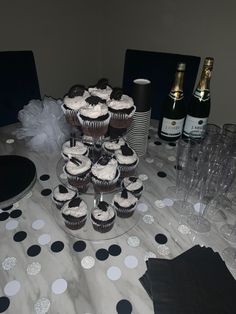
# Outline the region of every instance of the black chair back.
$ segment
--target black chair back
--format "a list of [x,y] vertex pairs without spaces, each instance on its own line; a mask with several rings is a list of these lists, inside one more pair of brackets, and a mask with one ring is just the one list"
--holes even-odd
[[128,49],[126,52],[125,58],[123,78],[123,89],[125,94],[132,95],[133,80],[139,78],[149,79],[151,82],[151,98],[152,118],[156,119],[160,119],[161,105],[170,91],[173,81],[176,69],[177,63],[182,62],[186,63],[186,67],[183,90],[184,89],[185,104],[187,104],[193,92],[197,75],[200,62],[200,57],[194,56],[167,53],[153,52],[137,50],[132,50]]
[[18,121],[17,117],[20,110],[32,99],[41,99],[39,86],[34,56],[32,51],[5,51],[0,53],[0,126],[7,125]]

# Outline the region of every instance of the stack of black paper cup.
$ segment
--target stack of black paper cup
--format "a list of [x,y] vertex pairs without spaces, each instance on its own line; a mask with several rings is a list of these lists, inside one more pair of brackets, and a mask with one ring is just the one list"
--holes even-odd
[[132,96],[134,103],[136,107],[136,111],[133,117],[132,125],[128,128],[127,135],[127,141],[130,146],[135,150],[138,156],[143,156],[146,154],[148,142],[148,136],[150,123],[151,111],[150,98],[151,86],[151,82],[146,79],[135,79],[133,82],[133,91]]

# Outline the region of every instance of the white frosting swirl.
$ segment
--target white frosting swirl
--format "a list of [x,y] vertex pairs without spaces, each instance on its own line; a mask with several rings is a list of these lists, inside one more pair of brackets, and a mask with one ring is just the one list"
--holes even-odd
[[110,151],[114,151],[120,149],[121,146],[125,144],[125,140],[123,138],[119,138],[118,142],[116,141],[108,141],[104,142],[103,146],[105,147],[103,148],[110,150]]
[[76,192],[67,188],[68,192],[66,193],[61,193],[59,190],[59,185],[55,187],[53,191],[53,196],[56,201],[63,202],[70,200],[76,195]]
[[62,148],[62,152],[65,156],[66,158],[69,155],[73,157],[73,156],[76,157],[78,155],[83,155],[87,153],[88,149],[82,142],[76,141],[76,142],[75,146],[71,147],[70,146],[70,141],[66,141],[63,145]]
[[116,176],[118,163],[117,163],[116,159],[112,158],[111,158],[108,163],[107,165],[100,165],[98,162],[93,165],[91,169],[92,174],[96,177],[101,180],[107,180],[111,181],[111,180],[115,179]]
[[62,209],[62,213],[65,215],[70,215],[77,218],[87,215],[87,211],[88,212],[86,203],[82,200],[81,199],[81,204],[80,202],[79,206],[69,208],[68,205],[70,202],[70,201],[65,204]]
[[138,159],[136,152],[133,149],[133,155],[129,156],[127,156],[123,155],[121,150],[120,149],[115,151],[115,156],[119,164],[122,164],[127,165],[135,163]]
[[113,109],[116,110],[128,109],[134,107],[134,103],[132,98],[127,95],[122,95],[121,99],[119,100],[112,99],[107,102],[108,103],[108,107]]
[[134,191],[138,190],[143,187],[143,185],[142,181],[138,178],[137,179],[135,182],[132,182],[129,177],[125,177],[123,180],[123,184],[125,188],[129,191]]
[[92,216],[96,219],[102,221],[107,221],[115,216],[115,212],[112,206],[108,206],[107,210],[105,211],[102,210],[98,208],[95,208],[92,213]]
[[64,98],[64,104],[69,108],[73,110],[77,111],[82,107],[86,106],[87,104],[85,100],[90,94],[86,91],[84,91],[84,95],[82,96],[76,96],[72,98],[70,98],[67,94]]
[[81,163],[77,165],[73,162],[69,160],[68,161],[65,166],[65,172],[67,175],[67,173],[71,175],[78,175],[87,171],[91,168],[91,161],[88,157],[84,156],[77,156],[76,159],[77,160]]
[[105,89],[100,89],[96,87],[91,87],[88,89],[91,94],[91,95],[100,97],[102,99],[108,100],[110,97],[111,91],[112,93],[112,88],[108,86],[107,85]]
[[113,198],[113,205],[116,202],[117,203],[122,207],[126,208],[132,205],[135,205],[136,204],[138,200],[137,199],[134,195],[129,192],[127,192],[128,196],[128,198],[127,199],[122,197],[121,192],[116,194],[115,194]]
[[95,119],[101,116],[105,116],[108,112],[108,108],[106,104],[102,103],[97,103],[99,104],[92,106],[94,105],[88,105],[88,103],[86,107],[83,107],[79,110],[80,114],[86,117],[93,119]]

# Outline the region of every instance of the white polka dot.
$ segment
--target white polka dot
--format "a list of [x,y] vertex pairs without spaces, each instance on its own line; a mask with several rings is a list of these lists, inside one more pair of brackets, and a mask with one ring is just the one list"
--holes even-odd
[[86,269],[91,269],[95,264],[95,259],[91,256],[85,256],[81,261],[81,266]]
[[144,181],[148,180],[148,176],[145,174],[140,174],[139,177],[140,180]]
[[46,245],[47,244],[51,241],[51,237],[50,234],[43,234],[39,236],[38,239],[38,243],[42,245]]
[[174,202],[172,199],[165,198],[164,200],[163,198],[163,202],[165,205],[166,206],[170,207],[171,206],[175,203]]
[[116,267],[117,266],[114,266],[110,267],[107,271],[107,275],[110,280],[114,281],[118,280],[121,276],[121,272],[120,268]]
[[28,264],[27,270],[27,274],[30,275],[37,275],[41,270],[41,264],[37,262],[35,262],[31,263],[29,266]]
[[147,224],[152,224],[154,221],[154,217],[151,215],[144,215],[143,217],[143,221]]
[[32,196],[32,192],[31,191],[27,194],[26,194],[24,198],[27,199],[31,197]]
[[156,207],[160,208],[164,208],[165,206],[164,202],[161,200],[156,200],[154,204],[155,204]]
[[63,279],[60,278],[60,279],[55,280],[52,285],[51,288],[54,294],[61,294],[65,292],[67,288],[67,281]]
[[136,236],[130,236],[127,241],[128,245],[132,247],[138,247],[140,244],[140,239]]
[[159,161],[157,161],[156,164],[157,167],[162,168],[163,167],[163,163]]
[[15,257],[7,257],[7,259],[6,257],[2,263],[2,268],[5,270],[9,270],[15,267],[17,261]]
[[206,205],[202,203],[198,202],[199,203],[194,204],[194,209],[198,214],[201,210],[202,211],[205,209]]
[[157,250],[157,251],[160,255],[165,256],[169,255],[170,251],[169,247],[165,245],[158,245]]
[[153,158],[149,158],[149,157],[144,160],[148,163],[153,163],[154,161],[154,159]]
[[20,223],[16,220],[10,219],[12,220],[10,220],[6,223],[5,228],[8,230],[13,230],[17,228],[19,224]]
[[19,203],[17,202],[13,204],[13,209],[18,209],[19,207]]
[[137,210],[141,212],[145,212],[148,211],[148,206],[144,203],[139,203],[137,206]]
[[126,256],[124,260],[124,263],[127,268],[133,269],[137,267],[138,263],[138,259],[134,256],[129,255],[131,256]]
[[175,147],[168,144],[166,144],[165,147],[166,149],[170,150],[174,148]]
[[186,234],[184,235],[189,234],[191,233],[191,232],[190,228],[188,226],[184,225],[179,225],[178,230],[181,234]]
[[64,180],[68,178],[67,177],[65,173],[61,173],[60,176],[60,178]]
[[149,145],[152,147],[156,147],[155,143],[154,142],[150,142]]
[[150,258],[156,258],[156,254],[150,251],[149,251],[145,253],[144,257],[144,261],[146,261]]
[[32,228],[36,230],[39,230],[43,228],[45,224],[45,222],[41,219],[37,219],[39,220],[35,220],[32,224]]
[[13,296],[17,294],[19,292],[21,285],[19,281],[15,280],[14,280],[10,282],[5,285],[4,290],[5,295],[9,296]]
[[46,298],[42,298],[38,300],[34,305],[34,309],[36,314],[43,314],[47,313],[50,307],[50,300],[49,300]]
[[174,156],[169,156],[168,159],[170,161],[175,161],[176,159],[176,157]]
[[9,139],[7,139],[6,142],[7,144],[11,144],[15,142],[15,140],[11,138]]

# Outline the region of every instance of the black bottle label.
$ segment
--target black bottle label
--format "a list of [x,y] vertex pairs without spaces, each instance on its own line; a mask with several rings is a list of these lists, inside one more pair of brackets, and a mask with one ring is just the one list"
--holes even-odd
[[206,89],[204,90],[196,89],[196,91],[194,93],[194,97],[195,97],[201,101],[205,102],[206,101],[210,99],[210,90]]

